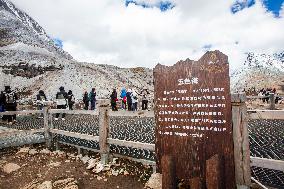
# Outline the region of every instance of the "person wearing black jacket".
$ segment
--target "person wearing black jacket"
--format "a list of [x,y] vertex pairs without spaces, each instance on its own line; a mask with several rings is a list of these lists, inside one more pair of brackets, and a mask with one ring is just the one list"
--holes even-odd
[[83,96],[84,109],[87,110],[89,109],[89,96],[87,91],[86,90]]
[[117,106],[117,94],[116,89],[113,89],[113,91],[110,97],[111,99],[111,103],[112,111],[118,111]]
[[68,104],[69,110],[73,110],[73,106],[75,103],[75,98],[71,90],[69,90],[67,96],[68,94]]
[[91,110],[95,110],[96,104],[96,93],[95,88],[92,88],[92,90],[89,95],[89,97],[91,104]]
[[[36,97],[37,99],[37,104],[38,110],[42,110],[44,106],[44,102],[47,101],[46,95],[45,94],[43,90],[40,90]],[[39,117],[39,118],[43,118],[43,114],[42,113]]]
[[[16,111],[17,109],[17,102],[18,98],[17,94],[13,91],[12,91],[10,86],[5,86],[5,91],[2,93],[1,98],[4,103],[4,107],[6,111]],[[12,115],[9,115],[3,116],[3,120],[8,120],[8,124],[13,124],[11,123],[16,122],[16,114]]]
[[[56,96],[57,109],[66,109],[67,107],[67,100],[68,96],[64,89],[65,88],[61,86],[59,89],[60,90],[56,95]],[[58,120],[58,118],[60,114],[58,113],[57,112],[55,120]],[[62,120],[65,120],[65,113],[63,113],[62,116]]]
[[127,103],[128,111],[131,111],[132,109],[132,100],[131,96],[132,92],[131,89],[128,89],[127,94],[126,92]]

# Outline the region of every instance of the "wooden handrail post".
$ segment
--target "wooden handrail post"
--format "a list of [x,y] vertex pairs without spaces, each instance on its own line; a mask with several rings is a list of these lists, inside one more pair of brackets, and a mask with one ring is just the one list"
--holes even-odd
[[49,107],[48,106],[44,106],[42,112],[43,110],[44,124],[44,132],[45,130],[44,134],[46,146],[46,148],[51,148],[52,137],[50,131],[49,119],[49,115],[48,111]]
[[274,93],[270,93],[270,97],[269,95],[270,101],[270,110],[275,110],[275,94]]
[[101,161],[102,164],[106,164],[108,163],[109,147],[107,140],[109,132],[109,102],[108,100],[104,100],[100,102],[99,109],[99,145],[100,149]]
[[251,184],[251,178],[250,159],[249,138],[247,124],[248,119],[247,112],[247,108],[245,103],[246,99],[246,97],[244,93],[240,93],[242,94],[232,94],[232,116],[233,130],[234,150],[235,172],[236,181],[237,187],[238,189],[240,188],[244,189],[245,188],[249,188]]

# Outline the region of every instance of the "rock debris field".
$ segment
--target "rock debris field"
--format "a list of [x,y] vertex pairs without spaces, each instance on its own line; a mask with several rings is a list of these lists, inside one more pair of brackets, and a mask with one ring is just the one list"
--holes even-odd
[[93,188],[97,189],[120,188],[127,189],[154,188],[160,184],[152,180],[148,181],[155,187],[145,187],[150,183],[146,183],[149,179],[152,173],[152,167],[122,159],[114,158],[106,165],[101,164],[99,155],[95,153],[87,152],[83,155],[78,155],[75,149],[63,146],[63,151],[51,151],[40,145],[32,146],[13,148],[6,148],[1,150],[0,155],[0,189],[82,189],[80,188],[89,189]]

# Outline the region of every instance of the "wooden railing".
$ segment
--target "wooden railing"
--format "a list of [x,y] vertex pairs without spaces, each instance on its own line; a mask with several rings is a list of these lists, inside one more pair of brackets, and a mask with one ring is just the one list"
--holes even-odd
[[276,109],[275,100],[276,97],[284,98],[284,96],[280,95],[275,95],[274,93],[270,93],[269,96],[246,96],[246,99],[267,99],[268,97],[269,101],[269,108],[270,110],[274,110]]
[[[82,148],[83,149],[99,152],[101,155],[101,159],[102,163],[107,163],[109,154],[109,147],[111,144],[121,146],[147,150],[154,151],[156,146],[152,144],[130,141],[109,138],[109,131],[110,117],[154,117],[154,113],[152,111],[136,112],[121,111],[115,112],[110,111],[107,100],[106,102],[101,104],[97,111],[81,110],[67,110],[49,109],[45,106],[43,110],[27,111],[5,112],[0,113],[0,115],[11,115],[16,114],[23,115],[44,113],[44,127],[39,129],[31,130],[16,130],[0,133],[0,137],[26,133],[31,134],[42,132],[45,132],[45,139],[47,147],[51,147],[54,142],[54,146],[58,146],[57,141],[53,141],[52,135],[56,134],[66,136],[72,137],[89,141],[94,141],[99,142],[99,149],[94,149],[83,146],[61,142],[60,143],[77,147],[80,154]],[[274,110],[246,110],[246,99],[252,97],[247,97],[243,94],[232,94],[232,111],[234,147],[236,183],[240,187],[249,188],[245,186],[250,186],[251,180],[251,175],[250,170],[251,166],[284,171],[284,161],[261,158],[254,157],[250,157],[249,142],[247,123],[247,119],[257,119],[261,118],[266,119],[284,119],[284,111]],[[99,136],[77,133],[53,128],[52,121],[52,114],[56,113],[81,114],[99,116]],[[137,159],[119,154],[113,154],[114,156],[121,157],[147,164],[153,165],[154,170],[155,168],[156,162],[141,159]]]
[[[45,131],[44,127],[39,129],[22,130],[10,129],[9,131],[1,132],[0,133],[0,137],[6,137],[14,135],[24,134],[25,135],[29,135],[37,133],[41,133]],[[0,116],[7,115],[15,115],[13,114],[21,115],[38,114],[43,113],[43,110],[27,110],[25,111],[12,111],[0,112]]]

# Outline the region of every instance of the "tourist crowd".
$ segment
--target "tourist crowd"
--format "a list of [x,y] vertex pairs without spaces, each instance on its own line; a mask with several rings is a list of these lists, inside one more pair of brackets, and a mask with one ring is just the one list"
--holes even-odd
[[[114,88],[110,96],[111,107],[113,111],[118,111],[119,108],[123,110],[134,111],[138,111],[138,96],[141,96],[142,102],[142,110],[148,110],[148,99],[149,93],[147,89],[143,89],[139,94],[135,89],[128,89],[122,88],[119,95],[117,94],[117,90]],[[1,92],[0,99],[0,112],[9,111],[17,111],[17,103],[19,99],[17,93],[12,90],[10,86],[5,86],[5,90]],[[65,109],[74,110],[75,98],[72,91],[70,89],[67,93],[62,85],[55,96],[55,101],[57,109]],[[96,110],[97,96],[96,89],[92,88],[90,92],[86,91],[83,94],[83,102],[85,110]],[[42,110],[44,106],[50,102],[47,98],[44,91],[40,90],[36,96],[36,100],[35,102],[38,110]],[[16,121],[16,115],[5,115],[2,117],[2,121],[6,121],[9,125]],[[58,120],[60,115],[59,112],[55,116],[55,120]],[[61,116],[61,120],[65,120],[65,115],[64,112]],[[121,102],[121,107],[117,107],[120,100]],[[39,118],[43,118],[43,115],[40,115]]]

